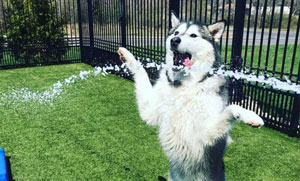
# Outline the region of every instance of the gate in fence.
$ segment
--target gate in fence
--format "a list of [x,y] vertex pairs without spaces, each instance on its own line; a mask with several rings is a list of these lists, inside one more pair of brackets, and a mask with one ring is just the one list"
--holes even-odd
[[[296,0],[248,0],[244,1],[236,0],[116,0],[47,0],[57,9],[56,16],[66,18],[63,29],[66,34],[66,47],[78,48],[81,61],[92,65],[115,64],[120,63],[117,53],[118,47],[122,46],[127,48],[142,61],[152,60],[158,63],[164,61],[165,51],[164,43],[169,27],[170,10],[175,11],[182,20],[200,21],[204,24],[209,24],[221,20],[227,20],[227,26],[223,37],[220,42],[223,61],[227,69],[247,70],[246,72],[267,77],[273,77],[300,85],[300,47],[299,43],[300,9],[300,2]],[[300,136],[299,120],[300,104],[300,95],[295,92],[275,89],[270,86],[245,80],[241,80],[234,83],[231,87],[230,94],[231,102],[252,110],[259,114],[265,120],[265,125],[272,128],[288,134],[290,136]],[[0,23],[5,27],[6,18],[5,9],[10,0],[0,0]],[[0,61],[0,67],[4,68],[18,64],[9,60],[7,53]],[[149,68],[147,72],[153,81],[157,78],[157,70]],[[61,56],[57,63],[62,63],[70,61],[72,56]],[[29,65],[48,64],[39,59],[37,63],[33,62]],[[1,53],[11,51],[7,45]],[[17,65],[29,66],[25,61]],[[5,28],[0,32],[8,32]],[[6,45],[5,40],[2,44]]]

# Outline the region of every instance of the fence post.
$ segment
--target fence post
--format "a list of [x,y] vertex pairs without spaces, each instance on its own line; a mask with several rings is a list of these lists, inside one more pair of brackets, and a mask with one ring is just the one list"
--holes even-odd
[[291,129],[289,131],[288,135],[292,137],[300,136],[300,133],[298,136],[297,134],[297,130],[299,130],[298,125],[299,127],[300,111],[300,96],[299,94],[295,94],[293,106],[291,118]]
[[81,5],[80,0],[77,0],[77,4],[78,16],[78,22],[79,34],[80,50],[81,61],[83,61],[84,58],[83,53],[83,44],[82,29],[82,22],[81,9]]
[[171,27],[171,11],[174,11],[179,18],[180,4],[180,0],[169,0],[169,30]]
[[234,21],[233,40],[232,46],[231,65],[231,69],[236,69],[240,70],[242,65],[242,61],[243,61],[241,56],[243,43],[244,22],[245,16],[246,5],[246,1],[242,0],[236,0],[235,3],[235,12]]
[[127,44],[126,39],[126,0],[121,0],[120,3],[120,9],[121,11],[119,21],[120,21],[121,29],[121,39],[122,47],[126,47]]
[[[233,33],[232,50],[230,66],[230,69],[240,71],[242,67],[242,63],[243,61],[242,56],[243,36],[244,28],[244,24],[246,5],[246,1],[244,0],[236,0],[235,3],[234,27]],[[241,82],[240,80],[233,80],[233,78],[230,82],[230,92],[231,102],[235,102],[233,103],[239,102],[243,99],[245,95],[244,95],[242,87]]]
[[93,11],[92,4],[92,0],[87,0],[88,4],[88,12],[89,28],[90,43],[90,47],[94,47],[94,38],[93,23]]

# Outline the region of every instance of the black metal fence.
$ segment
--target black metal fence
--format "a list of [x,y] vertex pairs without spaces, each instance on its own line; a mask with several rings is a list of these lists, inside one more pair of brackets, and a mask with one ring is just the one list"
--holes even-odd
[[[82,27],[83,36],[82,41],[82,56],[84,60],[93,65],[118,62],[117,50],[120,45],[128,49],[142,61],[148,61],[147,59],[158,62],[164,61],[165,50],[164,43],[169,27],[169,18],[170,10],[174,10],[182,20],[196,20],[208,24],[219,20],[226,19],[228,25],[221,41],[222,58],[227,68],[245,69],[249,73],[275,77],[285,82],[287,77],[291,82],[299,84],[300,70],[299,72],[300,59],[298,42],[300,21],[299,14],[296,13],[299,6],[296,1],[272,0],[224,1],[226,0],[167,0],[163,1],[157,0],[90,0],[81,2],[82,6],[81,16],[85,23]],[[279,130],[293,136],[299,136],[299,95],[292,91],[285,91],[274,89],[256,82],[249,82],[244,80],[233,84],[231,92],[231,102],[255,111],[265,120],[266,126]],[[153,69],[147,69],[151,79],[157,78],[157,71]]]
[[[284,81],[289,80],[293,83],[300,84],[300,48],[299,44],[300,8],[300,2],[296,0],[248,0],[244,1],[234,0],[114,0],[69,0],[47,0],[54,3],[57,10],[57,16],[66,18],[67,20],[63,28],[66,35],[66,46],[74,52],[53,63],[75,62],[80,61],[93,65],[118,64],[120,60],[116,52],[118,47],[122,46],[128,49],[142,61],[148,61],[163,62],[165,54],[165,38],[169,29],[170,10],[175,11],[182,20],[196,20],[206,24],[225,19],[227,23],[226,30],[220,42],[223,62],[228,69],[237,69],[258,75],[275,77]],[[299,127],[300,95],[295,92],[279,90],[257,82],[241,81],[236,81],[231,90],[231,102],[255,111],[263,118],[267,126],[286,133],[291,136],[300,136]],[[0,62],[0,67],[20,65],[27,66],[23,63],[12,61],[11,56],[8,56],[10,50],[5,48],[4,53],[5,55]],[[5,25],[5,16],[4,9],[9,0],[0,0],[0,23]],[[155,68],[146,70],[154,81],[157,77],[157,71]],[[41,59],[39,64],[48,64]]]

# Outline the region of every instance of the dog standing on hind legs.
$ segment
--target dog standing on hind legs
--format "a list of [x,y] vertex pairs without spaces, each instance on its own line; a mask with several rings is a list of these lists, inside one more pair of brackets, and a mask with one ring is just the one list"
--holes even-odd
[[225,28],[225,22],[219,22],[209,25],[203,25],[199,23],[191,22],[181,22],[173,12],[171,18],[172,29],[170,31],[166,41],[166,66],[160,71],[160,77],[153,87],[150,82],[149,78],[145,70],[130,52],[124,48],[119,48],[119,53],[121,60],[125,61],[134,76],[135,83],[137,104],[141,118],[149,125],[158,126],[159,130],[159,140],[170,162],[169,181],[194,181],[203,180],[220,181],[225,180],[223,157],[231,128],[236,121],[240,121],[255,127],[259,127],[264,124],[263,120],[253,112],[245,109],[237,105],[227,105],[227,97],[226,82],[224,78],[216,75],[211,75],[204,71],[192,71],[195,70],[205,70],[205,68],[217,68],[220,64],[221,59],[218,50],[217,44]]

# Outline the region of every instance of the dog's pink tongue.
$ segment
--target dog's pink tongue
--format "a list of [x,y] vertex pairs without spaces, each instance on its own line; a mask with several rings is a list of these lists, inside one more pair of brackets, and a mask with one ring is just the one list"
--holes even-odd
[[186,67],[191,68],[192,64],[191,60],[188,58],[186,58],[183,63]]

